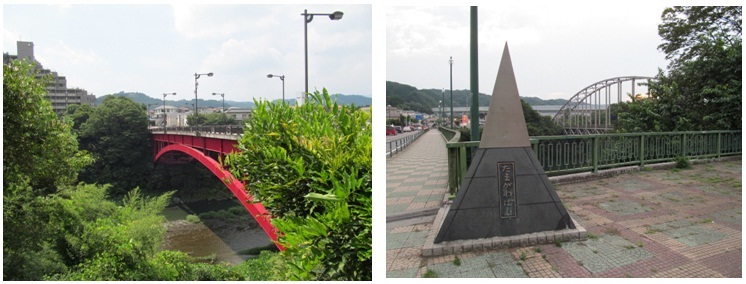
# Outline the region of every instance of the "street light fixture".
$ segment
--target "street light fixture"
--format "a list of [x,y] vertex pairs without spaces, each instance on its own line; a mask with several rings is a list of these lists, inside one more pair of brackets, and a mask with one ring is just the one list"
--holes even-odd
[[343,12],[339,11],[334,11],[336,12],[330,14],[326,13],[313,13],[309,14],[305,8],[304,13],[300,15],[304,16],[304,37],[305,59],[305,98],[307,101],[308,93],[308,59],[307,28],[307,24],[313,20],[313,15],[324,16],[329,16],[330,20],[340,20],[343,16]]
[[224,93],[212,93],[212,95],[220,95],[222,98],[222,112],[225,113],[224,94],[225,95]]
[[282,100],[283,104],[285,102],[284,83],[285,76],[283,75],[277,75],[269,74],[268,73],[267,78],[271,78],[276,77],[280,78],[282,82]]
[[452,55],[449,60],[450,66],[450,112],[451,112],[450,119],[450,123],[451,129],[454,129],[453,124],[453,95],[452,76],[452,70],[453,62]]
[[166,132],[167,121],[166,104],[166,100],[165,100],[167,95],[176,95],[175,91],[174,93],[164,93],[163,96],[163,112],[164,116],[163,119],[164,135]]
[[200,74],[196,73],[194,74],[195,80],[195,118],[197,122],[199,122],[198,115],[198,101],[197,97],[198,91],[197,93],[198,85],[198,81],[197,81],[201,76],[202,75],[207,75],[208,77],[212,77],[214,73],[210,72],[208,73],[204,73]]

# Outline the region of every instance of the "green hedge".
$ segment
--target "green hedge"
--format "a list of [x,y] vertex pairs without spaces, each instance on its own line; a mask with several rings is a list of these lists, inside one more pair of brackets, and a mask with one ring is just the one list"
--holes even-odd
[[286,277],[298,280],[371,280],[371,237],[372,147],[371,114],[351,106],[340,106],[332,101],[326,89],[309,95],[309,102],[300,106],[279,102],[255,101],[256,106],[239,145],[240,153],[229,155],[224,162],[237,178],[241,176],[248,189],[273,215],[273,224],[282,232],[279,241],[286,249],[283,254],[287,266]]

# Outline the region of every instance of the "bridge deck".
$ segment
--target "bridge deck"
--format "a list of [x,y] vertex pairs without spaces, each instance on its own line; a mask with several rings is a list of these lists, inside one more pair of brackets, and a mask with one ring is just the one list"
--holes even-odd
[[445,141],[438,130],[432,128],[402,152],[387,159],[387,175],[386,214],[389,218],[403,215],[436,210],[441,206],[444,196],[447,192],[448,178],[447,152],[445,146]]

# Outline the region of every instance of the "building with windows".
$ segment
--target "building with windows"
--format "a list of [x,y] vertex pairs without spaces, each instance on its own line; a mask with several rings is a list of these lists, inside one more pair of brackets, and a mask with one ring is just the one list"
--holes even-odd
[[61,76],[56,72],[43,68],[42,64],[37,61],[34,56],[34,46],[33,42],[17,41],[17,55],[11,55],[6,52],[3,55],[3,63],[8,64],[13,60],[26,60],[36,64],[37,73],[37,77],[49,76],[51,78],[46,87],[47,93],[47,97],[52,104],[54,110],[57,114],[61,114],[65,112],[68,105],[77,104],[81,105],[85,104],[96,107],[96,97],[92,94],[89,95],[86,90],[79,88],[68,88],[65,76]]

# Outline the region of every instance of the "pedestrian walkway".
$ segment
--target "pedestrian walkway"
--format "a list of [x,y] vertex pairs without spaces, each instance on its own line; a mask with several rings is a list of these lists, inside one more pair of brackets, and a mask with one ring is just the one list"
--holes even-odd
[[438,130],[432,129],[424,134],[402,152],[387,159],[387,190],[386,199],[387,217],[392,217],[410,215],[416,215],[420,212],[431,212],[433,216],[440,206],[447,191],[448,178],[447,163],[447,154],[445,146],[445,141]]
[[[675,169],[635,172],[598,180],[555,186],[558,194],[574,219],[588,230],[588,239],[584,241],[465,252],[435,257],[422,257],[421,250],[434,218],[420,218],[387,222],[387,277],[462,277],[647,277],[723,277],[742,278],[742,166],[740,157],[735,160],[694,165],[692,169],[681,170]],[[397,182],[388,182],[387,200],[400,200],[390,194],[399,192],[400,187],[417,191],[412,196],[418,196],[428,181],[418,179],[410,185],[404,185],[402,172],[397,172]],[[427,164],[418,161],[413,151],[409,157],[402,155],[396,163],[434,167],[445,174],[445,158],[439,163],[432,161]],[[386,205],[387,209],[396,212],[418,209],[412,201]],[[439,185],[441,196],[445,193],[445,176]],[[423,152],[428,146],[418,145],[404,152],[418,149]],[[439,143],[435,140],[424,139],[418,143]]]

